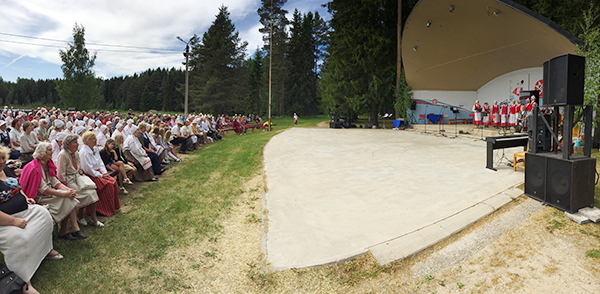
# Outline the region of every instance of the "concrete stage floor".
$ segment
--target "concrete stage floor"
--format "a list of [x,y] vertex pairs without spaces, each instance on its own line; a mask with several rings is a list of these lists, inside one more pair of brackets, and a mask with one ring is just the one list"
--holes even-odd
[[[485,168],[486,158],[486,142],[471,137],[445,138],[414,131],[398,131],[379,129],[319,129],[293,128],[272,138],[265,148],[264,157],[268,192],[264,198],[265,220],[263,227],[262,249],[274,270],[315,266],[347,260],[371,251],[380,264],[385,264],[414,254],[459,231],[522,194],[516,187],[525,180],[523,170],[515,172],[503,162],[496,172]],[[506,155],[512,162],[512,154],[522,148],[504,149]],[[496,163],[503,152],[497,150],[494,157]]]

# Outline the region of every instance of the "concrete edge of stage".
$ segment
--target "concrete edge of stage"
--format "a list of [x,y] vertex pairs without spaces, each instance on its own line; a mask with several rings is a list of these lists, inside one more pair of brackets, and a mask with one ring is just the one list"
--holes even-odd
[[[422,251],[459,232],[500,208],[514,199],[522,195],[523,191],[517,187],[523,182],[509,188],[451,216],[422,228],[406,234],[369,247],[346,254],[332,256],[315,263],[305,264],[289,264],[284,266],[272,267],[271,270],[276,271],[280,271],[295,268],[304,268],[321,266],[345,262],[359,257],[371,252],[380,265],[385,265],[395,261],[409,257]],[[267,238],[263,221],[261,232],[261,252],[267,254],[266,238]]]
[[449,217],[424,227],[420,229],[370,247],[366,249],[371,252],[380,265],[384,265],[394,261],[406,258],[432,246],[454,234],[459,232],[486,216],[497,210],[517,197],[523,194],[523,190],[516,188],[523,183],[520,183],[498,194],[492,196],[487,199],[457,213]]

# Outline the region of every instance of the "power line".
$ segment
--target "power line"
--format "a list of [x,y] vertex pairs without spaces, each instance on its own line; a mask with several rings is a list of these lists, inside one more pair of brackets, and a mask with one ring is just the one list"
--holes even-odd
[[[138,51],[129,50],[107,49],[100,49],[90,48],[88,49],[92,51],[105,52],[113,52],[134,53],[142,53],[163,54],[172,54],[174,53],[168,52],[160,52]],[[45,44],[32,43],[9,40],[6,40],[0,39],[0,42],[10,43],[35,46],[46,47],[57,48],[64,49],[64,46]],[[179,50],[175,51],[175,50],[172,51],[179,52]]]
[[[138,46],[122,45],[112,44],[90,43],[86,43],[86,45],[100,46],[105,47],[109,47],[128,48],[135,49],[150,50],[161,51],[180,52],[181,50],[158,48],[146,47]],[[63,40],[51,39],[16,34],[6,33],[0,32],[0,36],[1,35],[24,38],[31,39],[47,41],[66,43],[68,44],[70,42]],[[30,43],[19,43],[22,44],[34,45],[36,44]],[[52,45],[48,45],[48,47],[56,47]],[[7,41],[12,42],[17,43],[17,41]],[[38,46],[44,46],[39,44],[38,44]],[[123,52],[129,52],[127,51],[120,51]],[[107,49],[102,51],[108,51]]]

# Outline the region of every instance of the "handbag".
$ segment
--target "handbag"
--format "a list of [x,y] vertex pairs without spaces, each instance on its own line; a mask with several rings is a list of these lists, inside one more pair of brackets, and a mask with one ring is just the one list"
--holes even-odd
[[23,287],[26,283],[24,280],[19,277],[13,272],[8,269],[4,264],[0,264],[0,293],[5,294],[11,294],[22,293]]
[[77,178],[77,185],[79,186],[80,190],[88,190],[95,189],[97,188],[95,183],[86,175],[78,175]]

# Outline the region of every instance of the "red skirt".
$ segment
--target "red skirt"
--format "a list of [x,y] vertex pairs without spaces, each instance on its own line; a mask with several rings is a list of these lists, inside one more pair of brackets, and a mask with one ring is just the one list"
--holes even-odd
[[[90,179],[97,185],[96,191],[98,195],[99,200],[96,204],[96,212],[101,215],[106,216],[110,216],[115,214],[116,210],[120,209],[119,190],[118,186],[117,181],[113,178],[106,179],[98,177],[91,177],[90,175]],[[90,207],[88,205],[85,209],[86,214],[91,214]]]

